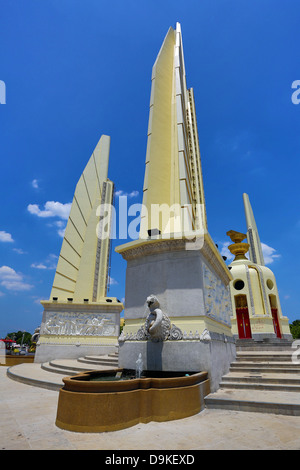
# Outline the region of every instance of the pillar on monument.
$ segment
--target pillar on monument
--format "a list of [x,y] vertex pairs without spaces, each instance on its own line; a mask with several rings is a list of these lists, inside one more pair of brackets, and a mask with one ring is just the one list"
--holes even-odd
[[35,357],[35,362],[43,362],[58,358],[76,358],[89,354],[102,354],[115,351],[119,334],[120,314],[124,305],[115,298],[107,297],[109,274],[110,232],[114,187],[113,182],[108,179],[108,168],[110,144],[110,136],[103,135],[100,139],[85,168],[77,184],[74,195],[58,261],[50,298],[41,302],[44,308],[43,317]]
[[[218,388],[221,376],[228,371],[230,363],[235,356],[235,345],[231,330],[231,307],[229,285],[232,276],[208,231],[193,88],[187,89],[181,27],[178,22],[175,29],[169,28],[152,69],[150,106],[140,234],[138,239],[116,248],[127,262],[125,301],[125,326],[120,339],[119,367],[133,368],[140,353],[146,370],[164,370],[209,371],[212,390]],[[166,324],[170,325],[170,331],[164,331],[162,342],[148,336],[142,325],[149,325],[149,296],[154,298],[161,316],[167,316]]]

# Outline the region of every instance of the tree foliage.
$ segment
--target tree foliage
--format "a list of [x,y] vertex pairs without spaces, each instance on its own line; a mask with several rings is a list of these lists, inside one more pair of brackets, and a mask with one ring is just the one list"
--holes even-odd
[[31,345],[31,338],[32,334],[28,332],[19,330],[18,332],[12,332],[7,334],[6,338],[14,340],[16,343],[21,345],[22,343],[23,334],[24,334],[23,345]]
[[290,325],[290,330],[292,335],[294,339],[300,339],[300,320],[294,320]]

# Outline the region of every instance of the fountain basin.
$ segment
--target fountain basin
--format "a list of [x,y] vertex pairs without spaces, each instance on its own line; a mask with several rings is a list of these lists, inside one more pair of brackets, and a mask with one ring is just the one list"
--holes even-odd
[[[113,369],[105,372],[92,371],[81,373],[75,376],[63,378],[64,386],[60,391],[57,410],[56,425],[65,430],[80,432],[102,432],[119,430],[141,423],[147,423],[154,420],[159,422],[184,418],[200,412],[204,407],[204,397],[210,393],[210,384],[207,372],[191,372],[187,377],[185,372],[173,372],[145,371],[141,378],[134,378],[135,372],[122,369]],[[117,373],[122,375],[120,379],[116,378]]]

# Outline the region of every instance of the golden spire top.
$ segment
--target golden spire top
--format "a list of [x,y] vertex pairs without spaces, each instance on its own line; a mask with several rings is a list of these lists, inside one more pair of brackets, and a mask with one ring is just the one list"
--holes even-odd
[[249,244],[242,241],[247,237],[247,235],[243,233],[231,230],[226,233],[231,239],[234,243],[228,246],[228,248],[233,255],[235,255],[235,257],[234,261],[243,259],[247,259],[245,255],[249,249]]

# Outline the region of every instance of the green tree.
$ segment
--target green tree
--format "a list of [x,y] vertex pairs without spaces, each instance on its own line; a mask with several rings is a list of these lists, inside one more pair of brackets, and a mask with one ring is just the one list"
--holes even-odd
[[300,320],[294,320],[290,325],[290,330],[292,335],[294,339],[299,339],[300,337]]
[[7,334],[6,338],[12,339],[17,342],[16,343],[21,345],[22,343],[23,334],[24,334],[23,345],[25,345],[25,344],[30,346],[31,344],[31,338],[32,334],[28,332],[19,330],[18,332],[12,332]]

